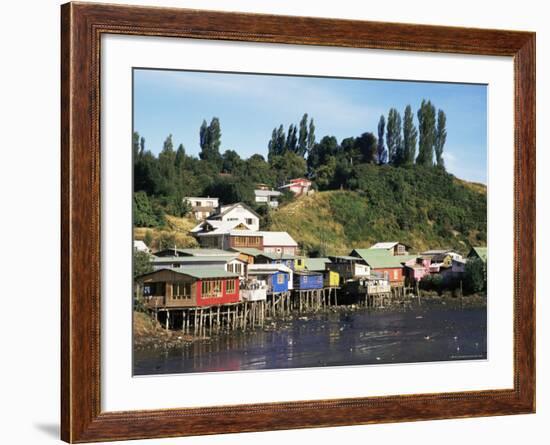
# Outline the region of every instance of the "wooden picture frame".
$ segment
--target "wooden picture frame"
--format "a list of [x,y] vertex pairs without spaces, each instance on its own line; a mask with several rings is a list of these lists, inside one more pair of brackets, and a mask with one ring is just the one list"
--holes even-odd
[[[61,111],[62,178],[61,311],[61,437],[68,443],[302,428],[527,413],[535,412],[535,34],[528,32],[460,28],[329,19],[96,4],[67,3],[61,7]],[[259,42],[502,56],[513,56],[515,75],[514,307],[514,389],[256,404],[217,407],[120,412],[102,412],[100,401],[100,145],[100,39],[103,34],[118,34]]]

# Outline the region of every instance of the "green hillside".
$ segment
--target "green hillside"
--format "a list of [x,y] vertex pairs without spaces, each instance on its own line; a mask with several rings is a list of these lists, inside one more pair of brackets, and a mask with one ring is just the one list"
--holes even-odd
[[466,253],[471,245],[486,245],[486,189],[484,185],[465,182],[440,169],[415,167],[397,168],[386,166],[362,165],[355,177],[350,179],[354,181],[355,191],[340,190],[322,191],[296,200],[272,212],[268,229],[289,231],[307,254],[341,254],[349,252],[352,248],[367,247],[378,241],[400,241],[412,246],[415,252],[430,248],[453,248]]

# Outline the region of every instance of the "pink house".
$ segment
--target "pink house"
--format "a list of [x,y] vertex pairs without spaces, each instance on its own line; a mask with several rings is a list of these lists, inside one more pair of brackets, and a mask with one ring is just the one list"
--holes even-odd
[[421,280],[424,276],[430,274],[431,270],[430,271],[431,262],[429,258],[418,257],[410,260],[405,263],[405,275],[409,282],[417,282]]
[[312,182],[304,178],[297,178],[295,179],[291,179],[289,183],[278,188],[283,189],[287,189],[294,193],[297,196],[307,195],[311,188]]

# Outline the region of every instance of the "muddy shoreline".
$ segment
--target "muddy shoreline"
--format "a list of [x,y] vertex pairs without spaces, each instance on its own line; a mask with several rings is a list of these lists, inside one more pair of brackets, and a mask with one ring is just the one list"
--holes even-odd
[[[222,335],[231,335],[231,332],[222,331],[215,336],[197,336],[186,334],[176,330],[168,330],[161,326],[157,321],[147,314],[139,312],[134,312],[134,319],[133,346],[135,351],[148,350],[166,350],[185,347],[197,342],[209,342],[215,337]],[[476,294],[463,297],[454,297],[450,294],[439,295],[435,294],[422,295],[419,300],[415,297],[405,304],[397,306],[391,306],[386,308],[370,309],[356,305],[345,305],[328,308],[324,313],[334,313],[349,314],[359,311],[367,311],[375,313],[381,313],[398,310],[408,310],[421,307],[428,308],[445,307],[451,309],[486,308],[486,295]],[[249,330],[244,334],[253,335],[258,332],[271,332],[283,329],[293,320],[307,321],[321,313],[317,312],[302,314],[296,313],[284,318],[267,318],[265,327]]]

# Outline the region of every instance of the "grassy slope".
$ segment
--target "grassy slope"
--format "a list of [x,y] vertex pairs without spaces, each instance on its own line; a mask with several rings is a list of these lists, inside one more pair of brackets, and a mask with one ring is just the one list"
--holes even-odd
[[178,248],[188,248],[197,247],[198,245],[196,241],[188,232],[197,225],[196,219],[187,217],[185,218],[178,218],[170,215],[166,215],[166,226],[159,228],[146,228],[138,227],[134,228],[134,238],[137,240],[143,240],[148,230],[152,234],[153,240],[151,247],[154,249],[158,249],[160,240],[174,239]]
[[486,189],[483,185],[464,182],[449,175],[438,174],[424,179],[425,184],[421,185],[410,172],[406,172],[398,179],[399,187],[395,187],[395,171],[389,175],[377,171],[375,179],[376,187],[372,184],[368,192],[340,191],[326,191],[296,200],[274,212],[271,218],[271,230],[287,230],[305,250],[324,247],[327,253],[344,254],[354,248],[367,247],[378,241],[400,241],[411,245],[416,252],[430,248],[454,248],[466,253],[471,245],[486,245]]

